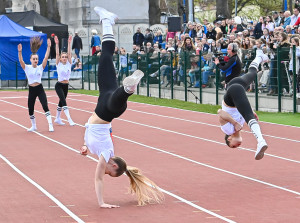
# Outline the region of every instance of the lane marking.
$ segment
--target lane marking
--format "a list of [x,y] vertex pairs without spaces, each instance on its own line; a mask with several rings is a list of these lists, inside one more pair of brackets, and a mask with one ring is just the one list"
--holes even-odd
[[[125,110],[128,110],[139,113],[155,116],[165,118],[177,120],[187,122],[204,125],[214,127],[218,127],[216,128],[220,129],[220,125],[217,125],[203,122],[190,120],[176,117],[163,115],[155,113],[141,111],[133,109],[128,108]],[[300,141],[299,140],[291,139],[283,137],[275,136],[267,134],[262,134],[267,137],[273,138],[290,141],[298,143],[300,143]],[[98,103],[82,100],[78,99],[74,99],[70,98],[70,100],[79,101],[87,103],[95,104],[96,105]],[[253,133],[250,131],[243,130],[241,131],[252,135]]]
[[[70,210],[57,199],[53,196],[47,191],[42,187],[34,181],[21,171],[15,166],[7,159],[1,154],[0,153],[0,158],[4,161],[16,172],[20,175],[26,180],[34,186],[50,199],[55,203],[67,214],[77,222],[82,223],[84,223],[84,221],[82,220]],[[1,117],[5,119],[7,119],[2,116]]]
[[[198,113],[199,115],[199,113],[207,115],[211,115],[216,116],[216,114],[208,113],[199,111],[195,111],[183,109],[171,107],[158,105],[143,103],[141,102],[127,101],[134,104],[140,104],[148,106],[158,107],[165,108],[173,109],[187,112]],[[300,127],[288,125],[275,123],[268,122],[264,121],[259,121],[267,124],[276,125],[287,127],[298,128],[300,129]],[[84,96],[97,97],[98,99],[98,96],[91,95],[85,94],[81,94]],[[78,92],[77,94],[79,94]]]
[[[300,192],[299,192],[282,187],[274,184],[259,180],[255,179],[256,178],[249,177],[229,171],[207,164],[199,162],[183,156],[161,149],[151,146],[150,146],[128,139],[115,135],[113,136],[124,141],[130,142],[142,146],[140,147],[145,147],[150,149],[173,156],[173,157],[182,159],[192,163],[207,167],[216,170],[236,176],[252,181],[260,183],[272,187],[270,188],[274,188],[289,192],[300,196]],[[33,133],[37,134],[45,138],[73,151],[80,154],[80,152],[66,145],[46,136],[40,133],[36,132]],[[9,119],[4,117],[5,116],[0,115],[0,117],[12,122],[21,127],[25,129],[27,129],[26,127]],[[85,157],[87,157],[97,162],[98,162],[98,160],[88,155]],[[85,128],[82,124],[76,124],[79,126]],[[35,112],[43,114],[42,112],[38,111]],[[65,121],[67,120],[63,119],[61,120]],[[24,106],[19,106],[22,107]]]
[[[208,210],[189,201],[179,196],[168,191],[163,189],[164,188],[159,188],[163,193],[167,194],[172,197],[185,203],[199,210],[201,210],[206,213],[216,217],[230,223],[235,223],[235,222],[222,216]],[[37,134],[38,135],[62,146],[70,150],[80,154],[80,152],[58,141],[44,135],[35,131],[33,133]],[[0,118],[2,118],[25,129],[27,129],[26,127],[12,120],[1,115],[0,114]],[[96,162],[98,162],[98,160],[90,156],[85,156],[95,161]],[[78,124],[79,126],[84,127],[84,126]]]

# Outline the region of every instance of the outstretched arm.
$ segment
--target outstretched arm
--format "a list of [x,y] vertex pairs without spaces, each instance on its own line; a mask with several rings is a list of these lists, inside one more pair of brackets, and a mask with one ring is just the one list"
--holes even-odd
[[120,207],[116,205],[112,205],[104,203],[103,198],[103,189],[104,185],[103,184],[103,180],[105,173],[106,166],[107,164],[103,156],[101,155],[98,162],[96,169],[95,178],[95,187],[96,193],[98,200],[98,202],[101,208],[111,208]]
[[51,41],[50,39],[47,39],[47,50],[45,54],[45,56],[43,60],[42,65],[43,69],[46,67],[48,59],[50,53]]
[[72,36],[70,34],[68,41],[68,60],[70,64],[72,64],[72,60],[71,47]]
[[21,42],[18,46],[18,56],[20,64],[24,71],[25,67],[25,64],[23,60],[22,53],[22,45]]
[[58,64],[60,60],[59,51],[59,41],[56,35],[54,39],[56,46],[56,66]]
[[218,112],[219,117],[219,121],[221,125],[224,125],[229,122],[233,125],[234,125],[235,131],[240,131],[242,128],[242,126],[236,121],[232,118],[230,114],[226,112],[221,109],[219,109]]

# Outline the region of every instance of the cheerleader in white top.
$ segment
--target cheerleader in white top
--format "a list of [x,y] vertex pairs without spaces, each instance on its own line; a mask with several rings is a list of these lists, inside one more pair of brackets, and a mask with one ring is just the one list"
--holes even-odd
[[103,208],[114,208],[119,206],[105,203],[103,199],[103,185],[104,175],[107,174],[113,177],[118,177],[125,173],[130,178],[131,192],[136,193],[139,206],[151,202],[160,202],[163,198],[162,192],[159,189],[153,182],[141,174],[140,170],[134,167],[127,166],[126,162],[121,158],[114,155],[114,147],[111,136],[111,121],[115,118],[119,117],[126,110],[128,97],[133,94],[140,80],[144,76],[143,72],[137,70],[130,76],[125,78],[122,86],[118,88],[116,75],[113,60],[113,55],[115,47],[115,43],[112,26],[115,23],[116,15],[99,7],[95,7],[95,11],[100,17],[100,22],[102,22],[103,33],[102,52],[99,59],[98,76],[98,82],[100,94],[95,111],[86,123],[85,140],[85,144],[81,149],[81,154],[86,155],[88,150],[92,153],[98,155],[99,159],[95,175],[95,188],[99,206]]
[[70,45],[72,40],[72,36],[69,36],[68,43],[68,52],[62,52],[60,56],[59,53],[59,41],[56,35],[55,37],[56,49],[56,64],[58,76],[58,81],[55,86],[55,89],[57,94],[59,98],[59,102],[57,107],[57,111],[56,118],[54,122],[60,124],[58,125],[62,125],[66,124],[62,122],[60,115],[61,115],[61,111],[63,110],[67,118],[69,123],[71,126],[75,125],[75,124],[71,118],[69,110],[67,106],[66,99],[68,92],[69,82],[71,71],[71,47]]
[[37,96],[41,103],[47,119],[49,126],[49,131],[53,132],[54,130],[53,126],[50,112],[48,106],[46,94],[42,85],[41,80],[42,74],[44,69],[47,64],[47,62],[50,50],[51,42],[49,38],[47,41],[47,50],[44,58],[42,64],[38,65],[39,58],[37,52],[41,45],[43,41],[38,37],[34,37],[30,39],[30,47],[32,53],[30,57],[31,65],[26,65],[23,60],[22,53],[22,44],[18,44],[18,55],[20,64],[23,69],[24,70],[28,80],[29,89],[28,102],[28,106],[29,114],[32,126],[28,131],[33,131],[37,130],[36,121],[34,114],[34,107]]
[[257,149],[255,155],[255,159],[258,160],[262,159],[266,150],[268,146],[262,135],[260,127],[258,123],[258,118],[256,114],[252,109],[246,95],[246,90],[255,79],[257,72],[258,67],[261,62],[266,62],[268,58],[259,48],[256,52],[256,57],[251,63],[248,70],[248,73],[240,77],[237,77],[233,79],[228,83],[228,87],[222,103],[222,109],[218,110],[219,119],[221,126],[222,131],[225,133],[225,140],[227,145],[232,148],[235,148],[241,145],[242,141],[241,132],[240,132],[245,122],[246,121],[252,132],[257,140]]

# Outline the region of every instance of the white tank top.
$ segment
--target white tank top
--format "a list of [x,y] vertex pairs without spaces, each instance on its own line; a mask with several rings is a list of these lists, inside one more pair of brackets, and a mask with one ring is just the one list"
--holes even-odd
[[107,124],[92,124],[86,123],[85,125],[86,129],[84,138],[86,145],[91,153],[94,154],[98,155],[98,157],[103,156],[106,162],[108,162],[110,158],[114,156],[114,148],[111,135],[111,123]]
[[[244,125],[245,121],[244,119],[237,109],[238,108],[229,107],[224,104],[224,100],[222,103],[222,110],[226,112],[236,121],[242,126]],[[224,133],[228,135],[233,135],[231,134],[235,133],[235,129],[233,124],[229,122],[225,123],[227,124],[221,126],[221,129]]]
[[28,80],[28,84],[30,85],[36,82],[39,83],[41,83],[41,79],[43,72],[43,67],[41,63],[40,65],[39,65],[35,68],[31,65],[25,65],[25,69],[24,70]]
[[57,69],[58,79],[59,82],[66,80],[69,80],[70,79],[71,69],[71,65],[67,59],[67,61],[65,65],[64,64],[60,62],[56,65]]

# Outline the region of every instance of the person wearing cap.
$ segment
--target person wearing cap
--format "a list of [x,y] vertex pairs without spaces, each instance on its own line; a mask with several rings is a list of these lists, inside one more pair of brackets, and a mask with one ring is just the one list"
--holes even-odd
[[75,49],[75,53],[77,56],[77,58],[80,58],[79,52],[80,52],[81,49],[82,51],[82,39],[78,36],[78,32],[75,32],[75,35],[73,39],[72,50]]

